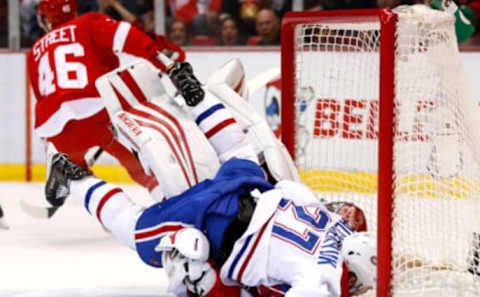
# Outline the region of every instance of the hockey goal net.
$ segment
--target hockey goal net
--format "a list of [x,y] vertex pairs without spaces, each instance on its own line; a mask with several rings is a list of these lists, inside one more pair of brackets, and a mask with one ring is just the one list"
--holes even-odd
[[[325,199],[351,201],[363,208],[367,215],[369,231],[378,235],[378,278],[376,296],[480,296],[480,269],[478,265],[480,244],[480,120],[478,103],[474,98],[461,68],[454,28],[453,16],[421,6],[408,6],[392,10],[327,11],[315,13],[299,12],[287,14],[282,24],[282,139],[294,158],[303,181]],[[375,295],[375,289],[368,294]]]

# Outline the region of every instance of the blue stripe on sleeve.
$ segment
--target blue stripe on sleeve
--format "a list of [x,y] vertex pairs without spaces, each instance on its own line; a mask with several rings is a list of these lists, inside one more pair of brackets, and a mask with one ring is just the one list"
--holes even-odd
[[244,244],[239,252],[236,256],[230,267],[228,274],[228,277],[233,280],[233,273],[235,268],[238,263],[238,262],[244,253],[248,246],[251,239],[252,239],[253,235],[254,234],[252,234],[248,236]]
[[220,109],[221,109],[225,108],[223,104],[219,103],[219,104],[214,105],[202,113],[197,117],[195,121],[198,126],[204,119],[208,117],[215,112]]
[[100,181],[89,188],[86,194],[85,203],[85,208],[86,208],[88,212],[90,212],[88,208],[89,202],[94,191],[98,188],[107,183],[104,181]]

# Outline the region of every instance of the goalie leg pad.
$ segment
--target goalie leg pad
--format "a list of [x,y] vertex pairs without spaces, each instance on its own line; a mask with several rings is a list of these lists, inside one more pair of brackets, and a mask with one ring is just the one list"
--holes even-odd
[[172,136],[168,135],[166,131],[152,123],[136,118],[125,112],[121,112],[116,115],[114,121],[115,125],[118,129],[121,138],[137,151],[142,165],[147,173],[152,172],[158,180],[163,193],[167,197],[171,197],[184,191],[196,183],[192,172],[185,165],[185,161],[181,156],[179,150],[172,141]]
[[248,102],[244,100],[226,84],[217,84],[215,85],[207,86],[208,90],[216,96],[228,109],[233,115],[235,119],[240,125],[243,131],[247,133],[248,139],[253,146],[256,154],[260,156],[265,161],[270,173],[277,181],[285,179],[299,181],[298,173],[293,161],[284,146],[276,137],[266,121]]
[[153,173],[158,181],[163,193],[167,198],[182,192],[200,181],[214,176],[219,166],[216,154],[186,111],[182,110],[173,100],[166,95],[158,76],[158,71],[151,65],[147,63],[137,63],[119,69],[103,76],[97,80],[96,85],[104,101],[120,142],[131,150],[136,152],[146,173]]
[[[178,120],[175,124],[155,111],[143,108],[141,113],[133,107],[130,111],[136,113],[118,112],[113,121],[118,130],[119,138],[129,147],[137,151],[140,160],[146,172],[151,172],[156,176],[163,193],[166,198],[179,194],[204,179],[213,177],[220,166],[215,152],[193,120],[187,117],[185,112],[171,112],[168,108],[178,108],[172,105],[168,106],[163,102],[163,113],[170,113],[170,117]],[[151,108],[160,107],[153,102]]]
[[206,83],[207,86],[226,84],[233,90],[240,95],[243,99],[248,101],[249,95],[249,91],[247,85],[245,81],[245,71],[242,64],[238,58],[229,61],[222,66],[209,77]]

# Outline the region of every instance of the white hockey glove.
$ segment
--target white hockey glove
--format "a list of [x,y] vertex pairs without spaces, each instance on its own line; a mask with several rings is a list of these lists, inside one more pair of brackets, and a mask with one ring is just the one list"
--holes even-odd
[[216,274],[211,265],[207,261],[209,253],[209,243],[205,235],[195,228],[187,227],[163,237],[155,248],[156,252],[163,252],[162,257],[162,261],[169,280],[168,290],[172,292],[176,291],[183,283],[187,288],[194,296],[204,296],[214,287],[216,279]]

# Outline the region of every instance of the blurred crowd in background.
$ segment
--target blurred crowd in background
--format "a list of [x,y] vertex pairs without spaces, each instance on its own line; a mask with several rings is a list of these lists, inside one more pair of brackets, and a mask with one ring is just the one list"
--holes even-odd
[[[275,46],[280,45],[281,20],[285,13],[292,10],[292,0],[165,0],[166,18],[166,35],[169,40],[181,46]],[[153,36],[154,32],[153,0],[78,0],[79,14],[95,11],[105,13],[118,20],[123,20],[129,22]],[[305,10],[326,10],[376,8],[393,8],[399,5],[408,4],[423,3],[423,0],[304,0],[303,6]],[[43,33],[37,22],[36,9],[39,0],[21,0],[21,11],[22,47],[29,48]],[[474,35],[459,45],[464,48],[480,48],[479,20],[480,16],[480,0],[460,0],[454,2],[463,7],[463,12],[477,29]],[[0,0],[0,47],[7,47],[8,29],[8,13],[7,0]]]

